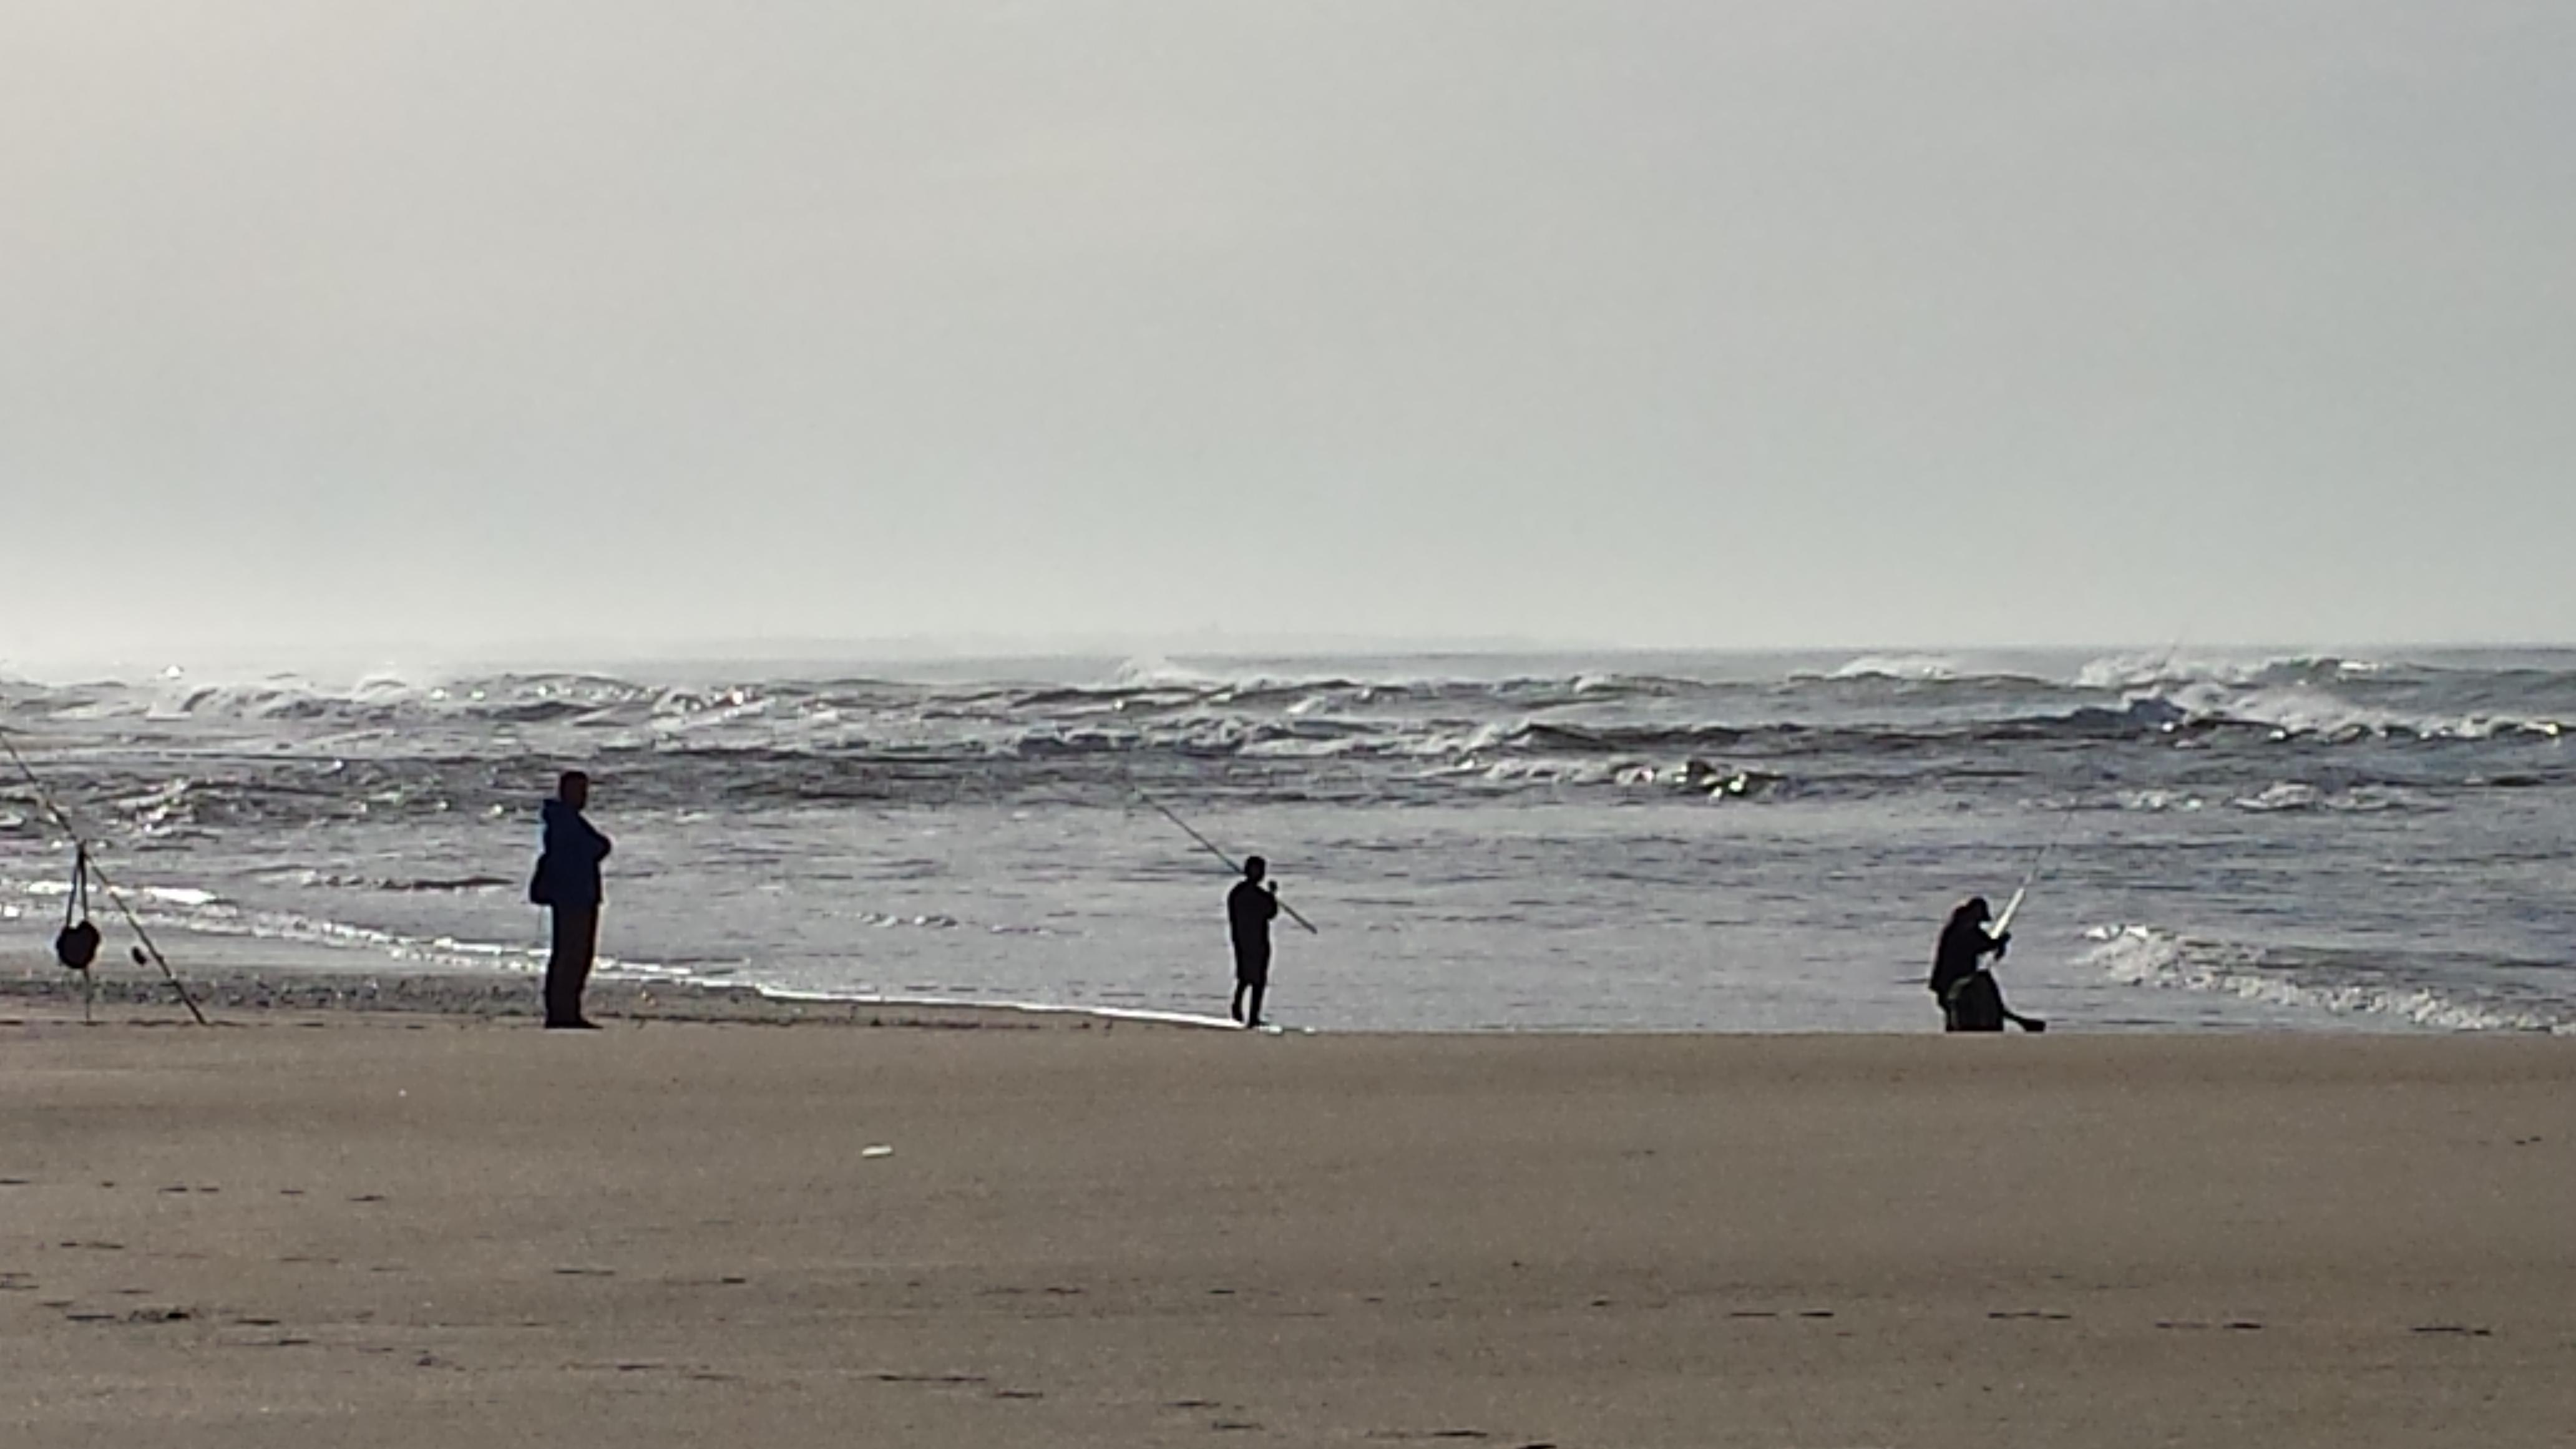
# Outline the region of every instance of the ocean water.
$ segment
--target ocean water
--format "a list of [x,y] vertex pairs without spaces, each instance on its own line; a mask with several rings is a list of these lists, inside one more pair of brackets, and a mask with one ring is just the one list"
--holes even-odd
[[[1745,654],[1026,661],[738,668],[715,664],[426,678],[0,680],[0,725],[88,832],[176,960],[388,970],[399,962],[527,972],[542,956],[543,919],[523,898],[539,801],[559,767],[594,773],[593,819],[616,839],[602,949],[618,969],[799,991],[1221,1014],[1229,982],[1221,867],[1139,797],[1143,790],[1234,851],[1268,854],[1286,897],[1322,929],[1280,932],[1272,1014],[1321,1030],[1933,1030],[1938,1020],[1921,982],[1944,913],[1970,892],[2000,900],[2041,867],[2002,974],[2015,1005],[2064,1029],[2558,1029],[2576,1026],[2576,650],[2331,656]],[[22,779],[0,785],[0,928],[40,951],[59,922],[70,854]]]

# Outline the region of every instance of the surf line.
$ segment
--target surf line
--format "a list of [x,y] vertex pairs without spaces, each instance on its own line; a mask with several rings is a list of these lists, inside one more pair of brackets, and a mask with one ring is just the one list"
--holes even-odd
[[[1203,849],[1226,865],[1230,872],[1240,875],[1243,868],[1231,856],[1177,814],[1144,790],[1131,776],[1127,782],[1131,791],[1187,835]],[[1320,935],[1318,929],[1283,899],[1279,904],[1282,911],[1311,934]]]
[[[39,807],[76,846],[76,891],[82,878],[95,879],[140,943],[134,953],[138,963],[147,958],[157,966],[198,1026],[210,1024],[196,1000],[153,940],[123,892],[97,864],[94,842],[80,831],[21,753],[8,730],[0,728],[0,745],[34,794]],[[87,989],[88,970],[81,968]]]

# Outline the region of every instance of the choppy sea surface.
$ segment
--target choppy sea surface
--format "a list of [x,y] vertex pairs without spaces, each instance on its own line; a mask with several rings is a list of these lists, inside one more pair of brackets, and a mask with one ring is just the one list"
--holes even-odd
[[[528,970],[542,957],[543,918],[523,900],[540,800],[560,767],[594,773],[593,819],[615,838],[603,948],[613,968],[806,992],[1221,1014],[1229,980],[1221,867],[1145,802],[1156,799],[1232,851],[1265,853],[1315,936],[1281,924],[1273,1015],[1311,1028],[1436,1030],[1930,1030],[1938,1024],[1922,979],[1943,914],[1970,892],[2001,899],[2039,867],[2002,976],[2016,1006],[2064,1029],[2563,1029],[2576,1021],[2576,650],[2317,654],[1641,655],[991,661],[905,666],[668,664],[640,670],[357,679],[0,680],[0,724],[181,963]],[[60,922],[71,852],[15,771],[0,787],[0,929],[40,952]]]

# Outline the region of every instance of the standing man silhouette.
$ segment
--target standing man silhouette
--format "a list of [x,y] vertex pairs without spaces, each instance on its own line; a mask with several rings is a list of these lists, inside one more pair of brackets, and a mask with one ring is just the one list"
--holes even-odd
[[1262,1002],[1266,990],[1271,953],[1270,924],[1280,912],[1274,885],[1265,886],[1266,860],[1257,854],[1244,860],[1243,879],[1232,888],[1227,897],[1227,912],[1234,956],[1236,984],[1229,1014],[1245,1028],[1260,1027]]
[[532,901],[551,910],[552,938],[544,985],[545,1028],[597,1030],[582,1014],[582,997],[594,960],[603,890],[600,866],[611,850],[611,841],[584,818],[590,783],[586,773],[574,769],[561,775],[556,797],[543,803],[543,848],[529,889]]

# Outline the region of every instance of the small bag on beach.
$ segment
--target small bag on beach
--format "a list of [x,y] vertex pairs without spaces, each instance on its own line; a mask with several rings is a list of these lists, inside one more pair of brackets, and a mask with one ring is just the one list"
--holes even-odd
[[543,907],[550,907],[554,904],[547,858],[541,854],[536,863],[529,883],[528,898],[532,904]]

